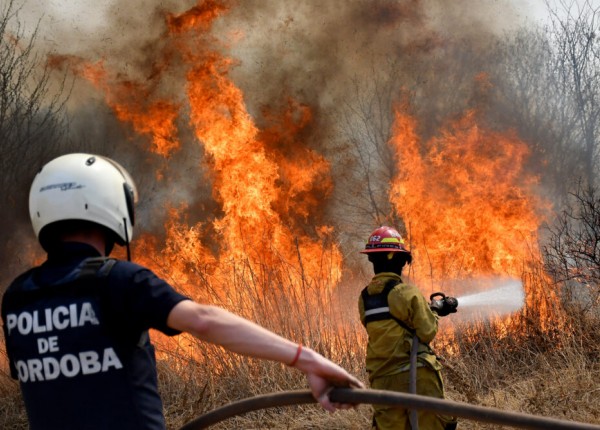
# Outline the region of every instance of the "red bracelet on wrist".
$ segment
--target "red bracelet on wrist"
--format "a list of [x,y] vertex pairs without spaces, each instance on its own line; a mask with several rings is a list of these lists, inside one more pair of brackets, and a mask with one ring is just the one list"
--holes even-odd
[[301,354],[302,348],[302,344],[299,343],[298,346],[295,357],[294,358],[290,364],[287,366],[293,367],[297,362]]

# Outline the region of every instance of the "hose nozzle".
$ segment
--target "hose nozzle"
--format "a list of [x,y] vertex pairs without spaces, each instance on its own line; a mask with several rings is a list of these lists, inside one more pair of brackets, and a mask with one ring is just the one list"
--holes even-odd
[[430,309],[435,312],[440,316],[446,316],[452,313],[457,313],[458,301],[456,298],[448,296],[441,292],[437,292],[430,295]]

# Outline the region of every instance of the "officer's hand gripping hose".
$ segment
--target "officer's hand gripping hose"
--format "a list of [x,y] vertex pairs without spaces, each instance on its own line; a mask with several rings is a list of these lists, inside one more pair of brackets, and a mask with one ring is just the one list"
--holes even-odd
[[440,316],[446,316],[452,313],[457,313],[458,301],[456,298],[448,296],[441,292],[437,292],[430,295],[430,309],[435,312]]
[[[357,389],[347,388],[336,388],[330,392],[330,400],[335,403],[392,405],[409,409],[428,410],[444,415],[449,415],[476,421],[527,429],[545,430],[549,429],[558,430],[600,430],[600,426],[596,425],[537,416],[456,402],[448,400],[413,394],[380,390]],[[180,428],[180,430],[198,430],[207,428],[226,419],[249,412],[267,408],[316,403],[316,401],[309,390],[296,390],[262,395],[234,402],[211,411],[199,417]]]

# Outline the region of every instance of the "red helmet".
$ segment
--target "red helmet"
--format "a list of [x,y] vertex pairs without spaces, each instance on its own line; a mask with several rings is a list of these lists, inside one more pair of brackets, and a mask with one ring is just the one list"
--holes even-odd
[[387,226],[382,226],[375,230],[370,236],[365,246],[365,249],[361,253],[365,254],[377,252],[404,252],[410,254],[410,252],[404,244],[404,240],[397,230]]

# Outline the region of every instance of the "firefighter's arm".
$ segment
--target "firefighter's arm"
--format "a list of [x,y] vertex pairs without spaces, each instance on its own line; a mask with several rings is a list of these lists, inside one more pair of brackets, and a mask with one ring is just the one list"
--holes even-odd
[[167,320],[168,326],[174,329],[187,332],[202,340],[219,345],[232,352],[252,357],[276,361],[295,367],[306,374],[313,395],[326,410],[333,411],[336,407],[345,408],[352,405],[332,405],[327,396],[328,391],[335,386],[345,386],[364,387],[360,381],[337,365],[309,348],[301,346],[274,333],[252,322],[219,307],[199,304],[189,300],[178,303],[171,311]]
[[413,323],[420,341],[424,343],[428,343],[432,341],[437,333],[438,329],[438,316],[433,312],[431,310],[428,303],[423,295],[419,292],[412,297]]
[[434,338],[438,329],[438,317],[431,311],[425,298],[417,287],[410,285],[405,285],[401,288],[394,288],[390,293],[388,297],[388,301],[392,315],[404,322],[408,326],[414,329],[419,339],[423,343],[430,343]]

